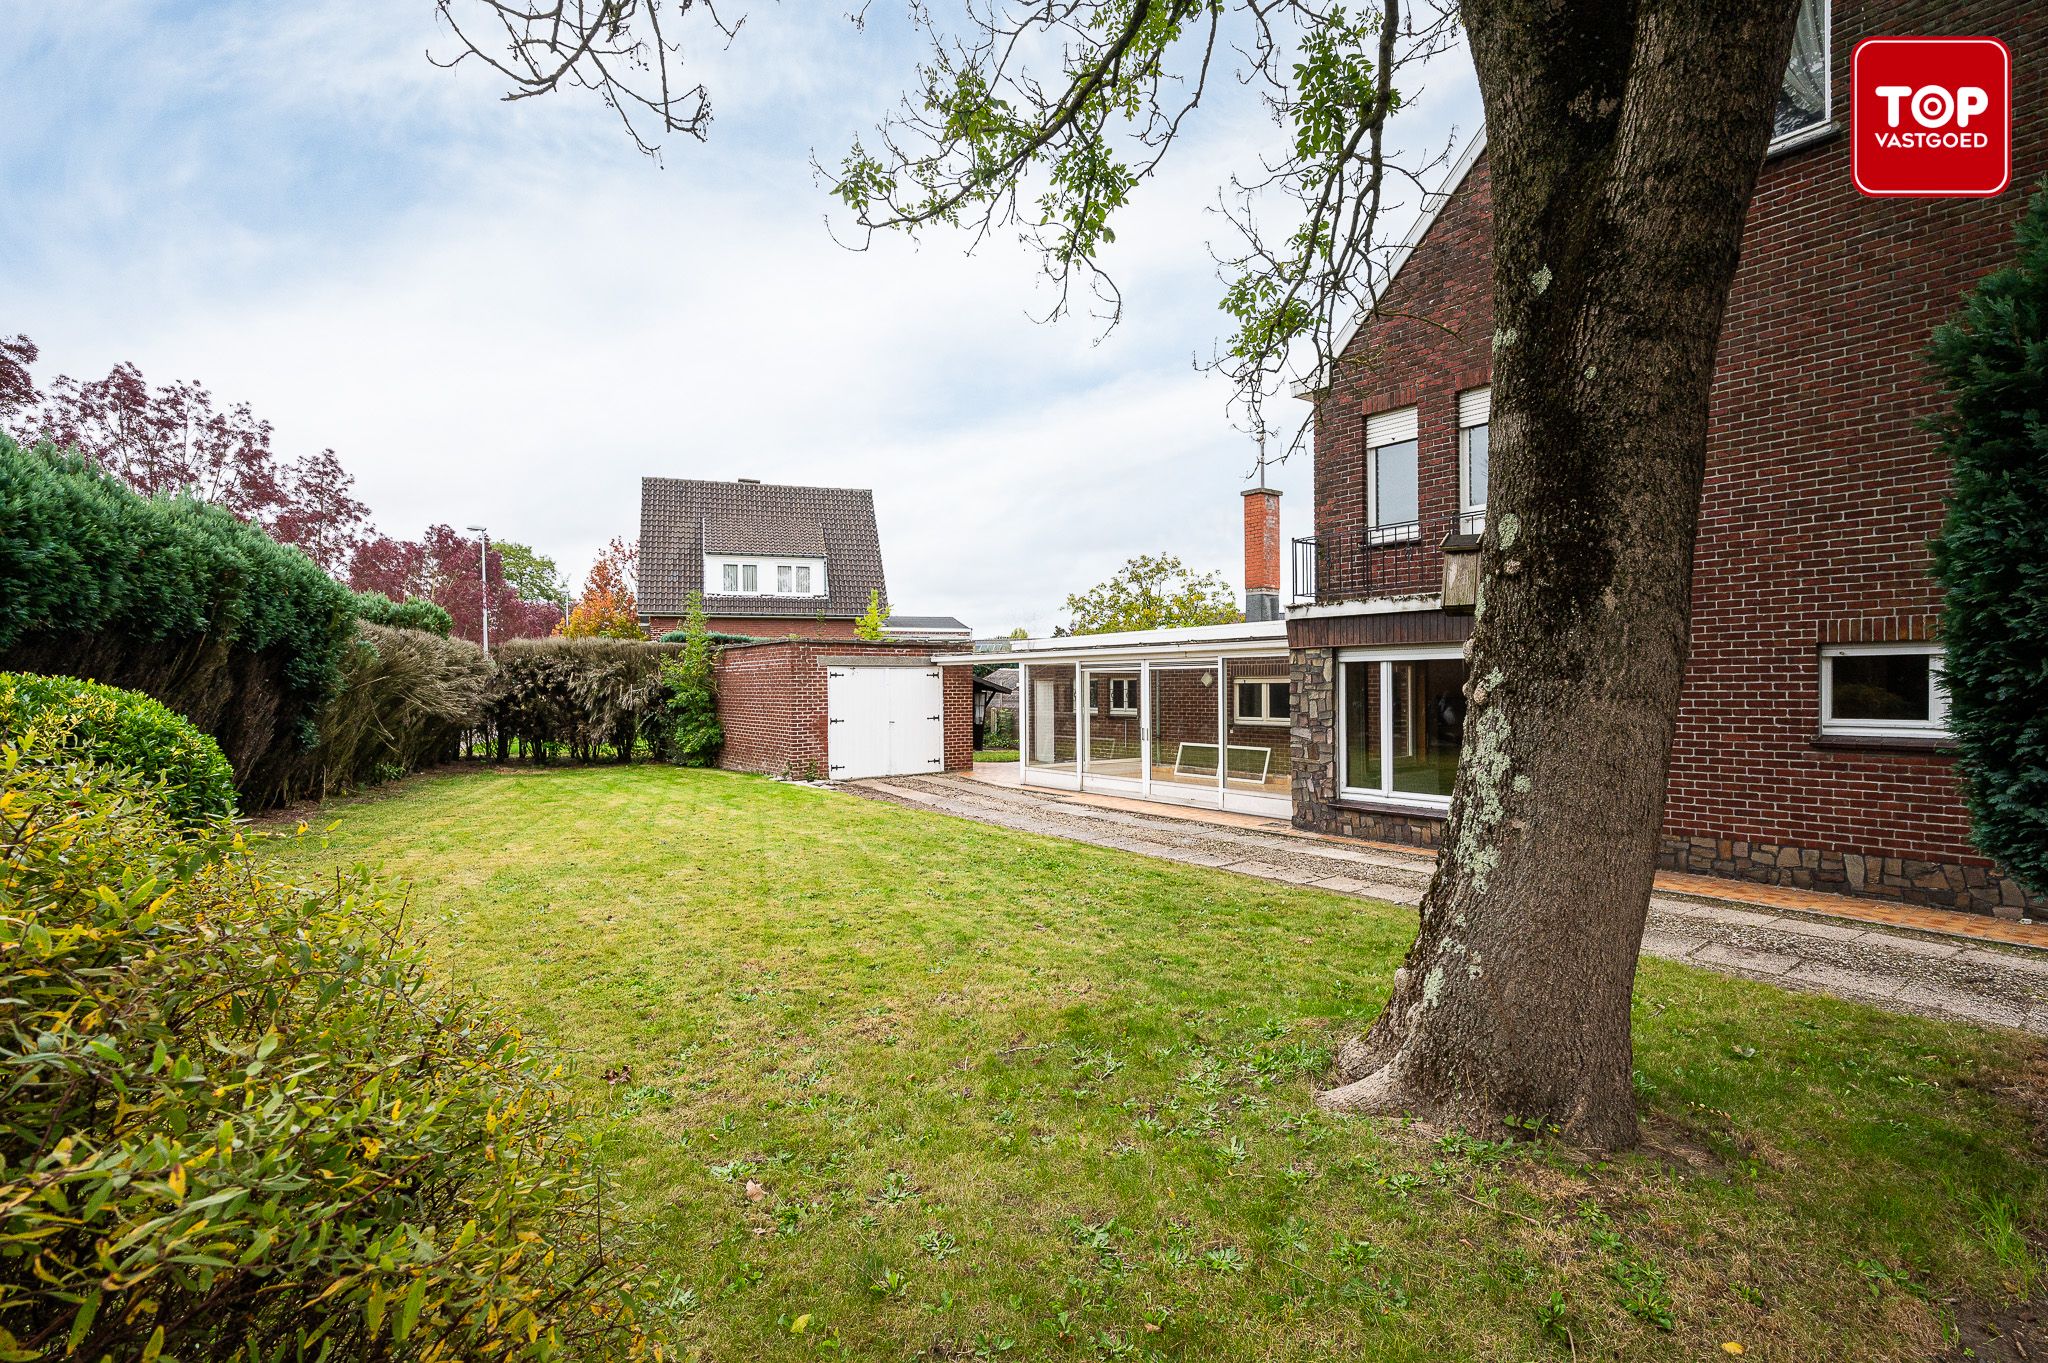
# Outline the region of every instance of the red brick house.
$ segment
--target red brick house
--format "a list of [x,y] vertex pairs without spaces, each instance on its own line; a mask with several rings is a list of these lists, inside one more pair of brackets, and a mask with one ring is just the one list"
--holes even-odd
[[[1929,577],[1928,540],[1939,530],[1949,472],[1924,423],[1943,406],[1924,359],[1931,333],[1975,280],[2010,259],[2014,221],[2048,164],[2040,63],[2048,54],[2048,7],[2028,3],[1808,0],[1771,150],[1753,201],[1719,355],[1693,591],[1693,628],[1666,811],[1664,862],[1672,868],[2015,915],[2033,904],[1974,849],[1954,762],[1944,743],[1938,589]],[[1315,454],[1315,537],[1296,543],[1296,604],[1289,610],[1295,823],[1319,831],[1431,844],[1439,837],[1463,727],[1463,646],[1472,620],[1445,591],[1485,522],[1490,337],[1490,174],[1480,143],[1414,233],[1374,316],[1347,344],[1358,359],[1319,415]],[[2014,52],[2015,132],[2010,189],[1989,199],[1871,199],[1851,183],[1847,56],[1863,36],[1988,33]]]
[[870,490],[644,477],[638,582],[641,624],[657,635],[681,627],[692,594],[701,592],[711,631],[750,640],[725,646],[718,656],[719,714],[725,737],[720,766],[802,779],[851,779],[955,770],[973,765],[973,680],[970,673],[943,673],[930,661],[935,643],[954,648],[972,637],[967,627],[949,616],[890,616],[881,641],[858,640],[856,627],[874,595],[888,596],[872,495]]
[[643,477],[638,588],[642,623],[656,635],[679,627],[692,592],[701,592],[713,632],[754,637],[852,638],[873,592],[888,598],[872,492],[868,490],[765,484],[757,480],[721,481]]

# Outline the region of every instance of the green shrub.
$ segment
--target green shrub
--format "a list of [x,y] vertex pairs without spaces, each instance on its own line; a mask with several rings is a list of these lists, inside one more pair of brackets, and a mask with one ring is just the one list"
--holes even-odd
[[485,709],[499,760],[507,760],[516,746],[542,762],[561,752],[578,761],[591,761],[607,753],[619,762],[628,761],[642,740],[659,741],[666,722],[666,694],[661,675],[662,659],[679,651],[676,645],[592,636],[579,638],[516,639],[496,650],[496,667]]
[[234,813],[233,774],[217,743],[176,713],[141,693],[77,679],[0,672],[0,740],[18,745],[36,742],[62,745],[84,760],[105,767],[130,770],[161,784],[163,805],[175,820],[187,824],[205,822]]
[[320,715],[320,742],[311,759],[317,770],[310,792],[319,796],[403,774],[457,756],[463,735],[482,726],[484,699],[493,669],[477,645],[414,629],[387,628],[366,622],[344,665],[342,688]]
[[599,1187],[571,1105],[546,1065],[467,997],[434,985],[402,922],[402,902],[363,877],[295,886],[255,859],[232,827],[181,828],[136,777],[0,746],[0,1053],[0,1359],[625,1359],[652,1354],[649,1319],[599,1238]]
[[419,630],[446,638],[450,636],[453,626],[452,616],[441,606],[424,598],[410,597],[403,602],[395,602],[382,592],[360,591],[353,593],[356,615],[365,622],[392,628]]
[[221,508],[186,498],[146,498],[74,454],[43,443],[27,450],[0,434],[0,650],[28,634],[116,631],[145,640],[209,634],[249,652],[281,656],[285,683],[307,718],[336,686],[340,659],[353,630],[352,596],[301,552],[278,544]]
[[708,629],[700,592],[691,592],[687,606],[681,652],[661,659],[661,675],[668,728],[660,743],[666,754],[684,766],[708,766],[714,764],[724,736],[718,714],[715,665],[718,648]]
[[2036,893],[2048,893],[2048,189],[2035,193],[2020,226],[2017,263],[1982,278],[1955,322],[1936,331],[1932,357],[1953,398],[1953,411],[1940,426],[1954,475],[1946,523],[1934,548],[1935,574],[1946,590],[1941,626],[1949,717],[1968,791],[1975,843]]

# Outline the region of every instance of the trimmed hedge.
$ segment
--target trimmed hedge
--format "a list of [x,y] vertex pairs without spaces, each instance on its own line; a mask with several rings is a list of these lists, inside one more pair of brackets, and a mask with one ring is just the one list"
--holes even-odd
[[366,622],[387,627],[423,631],[445,638],[450,636],[453,626],[452,616],[441,606],[424,598],[410,597],[403,602],[396,602],[382,592],[359,591],[353,593],[357,617]]
[[235,807],[231,768],[216,742],[167,707],[141,693],[78,679],[0,672],[0,740],[17,746],[60,745],[96,765],[135,772],[148,781],[161,783],[161,799],[166,810],[179,824],[200,824],[231,815]]
[[317,734],[316,716],[339,686],[341,663],[357,629],[354,597],[299,551],[279,545],[226,511],[186,498],[145,498],[73,453],[42,443],[27,449],[0,435],[0,668],[87,677],[151,694],[215,737],[234,770],[245,809],[277,804]]
[[0,1358],[161,1359],[634,1359],[658,1356],[649,1314],[601,1221],[601,1189],[570,1098],[521,1038],[464,993],[434,982],[405,922],[403,896],[361,875],[290,884],[229,825],[183,830],[137,776],[93,768],[42,742],[24,751],[0,745],[0,989],[10,1020],[0,1031]]
[[0,650],[33,633],[117,631],[148,640],[205,633],[253,653],[279,652],[286,686],[309,714],[338,684],[338,664],[356,613],[352,595],[298,550],[282,546],[223,509],[186,498],[146,498],[77,455],[42,442],[28,450],[0,434]]
[[1941,627],[1949,721],[1964,774],[1976,846],[2036,894],[2048,894],[2048,185],[2037,188],[2019,225],[2015,262],[1979,280],[1954,321],[1936,330],[1931,357],[1952,398],[1952,409],[1937,425],[1954,472],[1946,520],[1934,547],[1934,574],[1945,589]]
[[457,757],[464,735],[482,726],[484,700],[493,667],[477,645],[419,630],[387,628],[365,622],[345,665],[342,691],[320,715],[320,745],[310,757],[314,770],[307,793],[317,798]]
[[510,640],[496,651],[496,671],[485,709],[498,761],[508,760],[516,746],[538,762],[560,755],[586,762],[607,754],[619,762],[629,761],[641,740],[658,750],[665,746],[669,724],[662,661],[682,654],[680,646],[636,640],[587,637]]

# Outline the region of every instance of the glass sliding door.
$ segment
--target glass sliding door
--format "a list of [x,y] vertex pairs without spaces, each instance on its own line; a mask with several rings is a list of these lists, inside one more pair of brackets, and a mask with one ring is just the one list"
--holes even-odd
[[1381,754],[1381,675],[1384,664],[1374,661],[1346,661],[1341,665],[1342,715],[1340,734],[1340,787],[1347,792],[1378,795],[1384,788]]
[[1019,687],[1026,716],[1021,758],[1025,771],[1037,771],[1074,778],[1078,775],[1078,719],[1076,709],[1075,668],[1070,664],[1051,665],[1027,665],[1020,667]]
[[1398,794],[1448,798],[1451,794],[1463,737],[1465,663],[1459,659],[1392,661],[1391,712],[1391,789]]
[[1145,775],[1143,765],[1142,668],[1134,663],[1125,669],[1084,669],[1082,674],[1080,718],[1083,736],[1083,784],[1127,790],[1141,790]]
[[1219,803],[1221,751],[1219,745],[1221,688],[1216,664],[1212,662],[1200,664],[1149,663],[1152,794],[1215,805]]
[[1291,797],[1292,776],[1291,751],[1292,697],[1288,659],[1284,654],[1267,657],[1239,658],[1228,661],[1228,789],[1245,793]]

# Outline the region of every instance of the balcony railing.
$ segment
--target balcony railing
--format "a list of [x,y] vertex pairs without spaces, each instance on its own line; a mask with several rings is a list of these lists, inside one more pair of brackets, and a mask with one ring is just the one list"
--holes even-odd
[[1347,600],[1437,591],[1443,587],[1442,542],[1449,533],[1475,535],[1484,530],[1484,510],[1433,519],[1322,533],[1293,541],[1293,601]]

